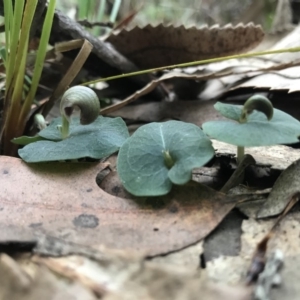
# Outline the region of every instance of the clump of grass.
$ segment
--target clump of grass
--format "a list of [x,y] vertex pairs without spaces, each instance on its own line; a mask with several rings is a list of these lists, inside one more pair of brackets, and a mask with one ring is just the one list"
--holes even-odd
[[24,83],[26,80],[26,64],[28,53],[28,49],[31,25],[33,21],[35,11],[37,6],[38,0],[19,0],[13,5],[11,0],[4,0],[5,44],[5,51],[3,59],[6,74],[5,83],[4,108],[3,113],[2,127],[0,136],[1,154],[14,156],[17,152],[17,146],[11,143],[12,139],[23,134],[31,107],[34,100],[42,71],[47,49],[56,4],[56,0],[49,0],[48,7],[44,22],[38,50],[37,50],[33,73],[28,91],[24,94]]

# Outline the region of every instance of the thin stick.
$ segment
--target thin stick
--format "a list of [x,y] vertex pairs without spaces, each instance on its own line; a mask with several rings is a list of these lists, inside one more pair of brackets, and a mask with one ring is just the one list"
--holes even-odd
[[247,58],[252,57],[272,54],[276,54],[290,52],[298,52],[300,51],[300,47],[296,47],[294,48],[282,49],[258,52],[242,54],[222,57],[203,60],[186,63],[178,64],[155,68],[139,71],[124,74],[97,79],[83,84],[81,85],[88,85],[93,84],[99,82],[112,80],[122,78],[150,73],[164,70],[169,69],[180,68],[184,68],[197,65],[201,65],[210,63],[219,62],[226,60],[233,59]]

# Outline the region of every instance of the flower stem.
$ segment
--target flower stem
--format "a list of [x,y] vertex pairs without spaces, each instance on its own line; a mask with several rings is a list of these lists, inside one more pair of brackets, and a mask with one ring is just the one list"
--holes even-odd
[[61,133],[62,137],[62,139],[64,139],[68,137],[69,135],[69,121],[63,114],[62,117],[62,124],[60,128]]
[[238,164],[241,162],[245,154],[245,148],[243,147],[238,146],[237,149],[237,160]]

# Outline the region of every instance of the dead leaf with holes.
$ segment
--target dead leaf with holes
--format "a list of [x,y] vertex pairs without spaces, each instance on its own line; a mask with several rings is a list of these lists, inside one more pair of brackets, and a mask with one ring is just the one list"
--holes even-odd
[[[105,245],[110,248],[127,249],[151,256],[181,249],[200,240],[212,231],[233,207],[239,197],[226,196],[207,187],[195,184],[190,186],[179,186],[174,188],[169,195],[161,197],[136,199],[130,196],[127,199],[110,195],[99,188],[95,181],[97,173],[108,165],[101,163],[66,163],[34,164],[28,165],[19,159],[2,156],[0,160],[0,243],[8,243],[12,241],[34,242],[38,238],[36,234],[41,232],[70,241],[85,245]],[[120,187],[115,186],[115,192]]]
[[242,24],[235,26],[229,25],[222,27],[217,26],[197,28],[195,27],[186,28],[183,26],[176,27],[172,26],[165,26],[161,24],[155,27],[151,25],[142,28],[136,27],[130,30],[125,29],[117,34],[111,34],[106,41],[111,43],[116,49],[131,60],[140,68],[152,68],[159,67],[224,56],[235,54],[247,51],[258,45],[262,40],[264,36],[261,26],[250,23],[246,25]]

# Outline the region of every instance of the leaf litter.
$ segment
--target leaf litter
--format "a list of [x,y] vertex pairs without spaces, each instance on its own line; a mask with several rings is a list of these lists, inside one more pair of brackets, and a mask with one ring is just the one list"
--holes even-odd
[[[32,171],[27,165],[16,160],[7,164],[6,158],[1,157],[1,166],[2,175],[0,181],[0,186],[5,186],[5,196],[1,195],[0,199],[6,215],[1,226],[2,243],[21,240],[35,242],[32,244],[39,244],[40,240],[39,234],[42,232],[72,241],[78,243],[70,246],[68,251],[63,255],[77,253],[81,245],[87,244],[99,247],[108,241],[107,246],[122,249],[124,248],[134,250],[138,250],[143,256],[148,255],[152,256],[180,249],[200,240],[210,232],[234,206],[232,203],[226,203],[229,197],[218,193],[214,193],[210,190],[205,190],[210,196],[202,201],[209,207],[207,199],[214,198],[217,194],[218,198],[215,204],[220,205],[222,202],[222,208],[220,213],[217,209],[218,215],[213,221],[206,233],[194,234],[197,230],[201,229],[201,224],[207,223],[205,218],[199,223],[201,217],[198,213],[194,219],[191,218],[190,222],[195,222],[194,226],[190,225],[190,231],[185,231],[184,235],[192,235],[191,239],[182,241],[182,235],[177,233],[183,230],[183,227],[173,225],[175,228],[174,232],[167,230],[171,228],[171,222],[177,218],[168,218],[169,224],[163,224],[161,220],[157,223],[161,227],[152,228],[156,220],[149,226],[143,227],[142,230],[147,229],[160,229],[152,231],[158,233],[162,228],[164,238],[164,242],[168,246],[155,244],[158,239],[152,237],[148,239],[146,245],[138,246],[141,241],[141,235],[123,242],[129,235],[122,235],[119,227],[133,223],[137,225],[129,227],[130,235],[137,234],[140,224],[149,223],[154,219],[147,220],[149,217],[149,208],[155,212],[159,211],[160,215],[159,217],[163,219],[166,214],[166,209],[170,203],[171,209],[173,214],[177,214],[176,209],[185,209],[185,205],[193,204],[191,211],[195,212],[195,207],[199,208],[199,206],[189,199],[182,204],[180,197],[185,198],[187,193],[185,191],[181,194],[177,192],[178,198],[167,199],[165,202],[160,199],[155,203],[158,207],[152,206],[146,201],[150,199],[143,199],[143,204],[147,203],[145,207],[138,205],[135,199],[128,199],[120,201],[121,198],[114,197],[98,189],[96,193],[92,192],[98,188],[94,183],[96,173],[107,166],[107,164],[86,164],[74,167],[74,165],[68,164],[63,165],[64,171],[60,165],[53,162],[53,168],[47,165],[47,172],[42,167],[34,167]],[[56,259],[36,256],[35,261],[45,265],[62,275],[76,280],[76,284],[79,282],[85,286],[86,282],[82,275],[80,278],[81,266],[86,262],[88,266],[92,262],[89,260],[85,261],[86,257],[90,257],[84,252],[84,257],[68,257],[60,259],[62,262],[53,261]],[[205,280],[199,291],[199,280],[198,279],[187,283],[187,289],[183,289],[183,297],[177,299],[193,299],[193,296],[200,294],[205,295],[205,299],[210,299],[210,294],[205,292],[212,286],[213,294],[220,288],[211,283],[206,282]],[[174,272],[175,274],[175,282],[178,283],[177,271],[168,272],[164,267],[162,271],[159,267],[154,267],[155,272],[150,271],[150,278],[159,277],[158,274],[164,273],[168,279],[162,283],[155,284],[155,280],[151,282],[154,286],[153,290],[151,283],[150,286],[155,296],[160,295],[161,289],[157,289],[157,286],[164,287],[165,282],[169,282],[174,280]],[[122,286],[123,290],[108,290],[104,283],[104,289],[97,290],[95,286],[90,289],[99,295],[105,295],[105,299],[124,299],[126,290],[133,280],[128,281]],[[106,222],[111,227],[106,231],[113,235],[108,238],[108,233],[101,235],[95,231],[104,223]],[[111,217],[108,207],[113,209],[113,214],[118,216],[109,219],[97,217],[99,211],[103,210],[103,215],[107,214]],[[247,296],[233,295],[227,297],[229,299],[250,299],[249,290],[247,290]],[[132,99],[137,99],[141,94],[149,92],[152,87],[151,83],[147,88],[135,94]],[[134,223],[132,219],[125,215],[129,213],[130,217],[136,209],[137,215],[141,214],[141,217]],[[53,190],[62,192],[55,196],[57,205],[52,203],[53,199],[49,199],[49,196]],[[3,179],[6,174],[15,185],[9,187]],[[172,243],[169,239],[165,239],[167,233],[175,237],[176,243]],[[32,187],[32,182],[41,187],[35,191],[27,187]],[[217,299],[221,297],[225,299],[227,294],[222,290],[222,294],[211,299]],[[105,207],[105,205],[99,204],[99,199],[105,199],[109,206]],[[189,280],[188,276],[179,269],[180,277]],[[75,265],[73,272],[73,278],[67,271],[69,266],[70,268]],[[73,176],[74,168],[76,172],[82,172],[82,176]],[[294,219],[290,228],[296,229],[297,223]],[[45,221],[45,216],[44,211],[49,211],[49,219]],[[210,76],[223,77],[224,68],[217,76],[210,74]],[[117,235],[121,238],[120,242],[111,239]],[[42,277],[47,279],[47,275],[43,273],[39,273],[38,277]],[[195,197],[199,193],[198,188],[195,188],[196,192],[190,197]],[[192,79],[200,79],[205,77],[198,76],[193,75]],[[13,265],[13,263],[3,256],[7,264]],[[134,299],[135,295],[130,294],[130,288],[128,299]],[[87,299],[93,299],[94,295],[86,294]],[[181,222],[184,214],[180,214],[177,219]],[[137,296],[149,294],[146,286],[147,293],[143,291]],[[254,248],[258,241],[256,240],[249,248]],[[56,183],[58,173],[61,184]],[[77,286],[75,294],[81,295]],[[139,290],[140,283],[135,287],[135,291]],[[291,290],[296,291],[298,286],[293,286]],[[227,286],[225,289],[228,293],[231,288]],[[93,198],[92,205],[87,200]],[[226,270],[232,269],[232,265],[229,265]],[[176,294],[181,295],[179,291],[175,288]],[[20,187],[16,190],[16,181]],[[209,211],[215,213],[215,207]],[[18,169],[18,172],[13,172],[13,168]],[[236,287],[231,292],[237,293]],[[198,255],[201,251],[196,247]],[[108,250],[109,254],[113,253],[113,250]],[[54,266],[58,266],[58,270],[54,270]],[[11,207],[7,210],[8,202]],[[159,207],[162,203],[167,206]],[[92,196],[85,196],[90,192]],[[282,241],[282,245],[286,245],[285,241]],[[243,286],[242,288],[242,292],[246,292]],[[87,180],[82,186],[81,182]],[[38,246],[35,251],[39,253]],[[149,299],[157,299],[154,297],[149,297]],[[116,215],[114,210],[119,210]],[[183,219],[186,223],[186,215]],[[16,270],[15,266],[10,270]],[[94,268],[86,268],[90,271]],[[28,275],[24,275],[22,281]],[[116,199],[120,202],[116,204]],[[93,205],[96,201],[98,205]],[[131,205],[126,205],[128,201]],[[281,224],[285,224],[285,219]],[[66,226],[66,221],[70,226]],[[129,228],[125,226],[125,231]],[[90,230],[94,234],[89,234]],[[43,255],[43,250],[39,252]],[[242,267],[244,272],[246,267]],[[286,164],[284,161],[281,166]],[[276,164],[276,158],[273,163]],[[26,185],[28,190],[24,189]],[[88,236],[83,238],[84,234]],[[111,277],[113,282],[115,278]],[[3,170],[2,166],[6,166]],[[10,289],[6,285],[5,288]],[[231,69],[230,74],[233,74]],[[141,211],[146,208],[144,212]],[[298,254],[297,250],[294,251]],[[210,279],[215,277],[211,276]],[[280,162],[277,162],[280,166]],[[46,174],[49,170],[49,174]],[[67,297],[62,299],[68,299]],[[23,294],[20,299],[24,296]]]
[[[248,80],[247,81],[236,86],[235,89],[246,88],[262,88],[268,90],[284,90],[290,93],[299,91],[299,68],[298,64],[300,59],[299,52],[292,52],[286,53],[269,55],[268,59],[278,62],[282,64],[287,64],[287,68],[271,74],[266,73]],[[300,30],[300,26],[297,26],[294,30],[272,47],[271,49],[281,49],[289,47],[297,46],[299,45],[298,40]],[[288,64],[292,64],[289,69]]]
[[[49,300],[54,295],[59,299],[106,299],[178,299],[183,300],[196,299],[200,295],[206,299],[217,299],[221,296],[226,299],[250,300],[251,288],[240,286],[233,287],[229,285],[215,283],[210,281],[203,270],[194,270],[170,265],[166,267],[154,262],[146,261],[142,258],[125,251],[118,251],[102,247],[94,248],[82,246],[59,239],[49,237],[41,238],[35,248],[35,255],[21,255],[11,258],[3,253],[0,258],[0,269],[4,271],[13,285],[5,284],[6,280],[0,281],[1,289],[8,299],[25,299],[34,300],[39,299],[41,291],[46,292]],[[54,257],[57,252],[52,249],[60,249],[60,257]]]
[[[123,100],[105,108],[101,109],[100,114],[109,114],[120,109],[152,91],[160,84],[165,81],[176,78],[181,79],[204,81],[215,79],[221,79],[225,77],[238,76],[239,79],[247,74],[249,77],[252,73],[254,77],[261,74],[268,73],[279,70],[297,66],[299,65],[299,62],[289,62],[291,63],[276,64],[269,67],[251,67],[251,69],[242,70],[229,69],[226,67],[220,69],[209,71],[204,73],[189,74],[177,71],[172,71],[163,75],[159,78],[153,80],[142,88],[134,93]],[[184,101],[182,104],[186,103]]]

